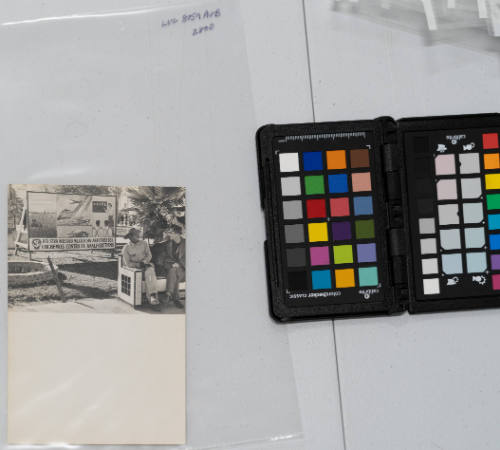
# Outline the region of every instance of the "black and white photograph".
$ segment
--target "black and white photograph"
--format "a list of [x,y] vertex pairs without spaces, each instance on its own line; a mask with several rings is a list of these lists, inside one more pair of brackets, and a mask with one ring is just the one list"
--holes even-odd
[[11,184],[8,189],[8,311],[44,312],[149,313],[184,314],[186,298],[186,276],[185,187]]

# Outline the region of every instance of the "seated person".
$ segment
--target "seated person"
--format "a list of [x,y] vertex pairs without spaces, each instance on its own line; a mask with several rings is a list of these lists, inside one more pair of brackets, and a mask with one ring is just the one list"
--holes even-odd
[[152,255],[148,243],[145,241],[140,239],[140,231],[132,227],[125,237],[131,241],[127,244],[126,244],[122,251],[123,261],[123,265],[126,267],[144,270],[145,278],[146,295],[149,302],[154,308],[158,310],[160,304],[158,299],[155,269],[153,264],[151,263]]
[[167,267],[167,301],[172,300],[176,306],[183,307],[183,306],[179,298],[179,283],[185,281],[185,238],[179,233],[170,233],[169,237],[170,247],[169,245],[171,255],[169,267]]
[[182,308],[183,306],[179,299],[179,283],[185,281],[185,238],[179,233],[166,231],[161,238],[157,240],[152,249],[154,261],[159,273],[167,278],[167,283],[166,292],[167,304],[171,301],[177,306]]

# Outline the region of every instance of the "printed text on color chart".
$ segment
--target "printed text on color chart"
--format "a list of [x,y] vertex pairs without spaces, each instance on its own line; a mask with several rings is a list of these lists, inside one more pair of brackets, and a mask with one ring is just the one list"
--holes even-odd
[[[192,30],[192,36],[198,36],[213,30],[216,24],[212,22],[221,16],[220,7],[213,10],[195,11],[189,14],[182,14],[182,16],[172,17],[161,22],[161,28],[176,26],[178,24],[188,24],[195,25]],[[207,20],[213,20],[209,23],[203,25],[199,23]]]

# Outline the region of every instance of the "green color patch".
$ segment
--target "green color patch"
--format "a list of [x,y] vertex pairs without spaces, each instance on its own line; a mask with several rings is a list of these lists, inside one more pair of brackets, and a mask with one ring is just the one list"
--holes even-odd
[[378,272],[376,267],[363,267],[358,269],[359,280],[359,284],[361,287],[366,286],[378,286]]
[[375,237],[374,222],[372,218],[367,220],[355,220],[355,233],[357,239],[370,239]]
[[490,210],[499,210],[500,208],[500,194],[489,194],[486,196],[487,200],[487,209]]
[[353,258],[352,245],[336,245],[338,246],[334,246],[334,260],[335,264],[344,264],[353,263]]
[[313,175],[304,177],[305,191],[306,195],[312,195],[323,194],[325,193],[324,182],[324,177],[321,175]]

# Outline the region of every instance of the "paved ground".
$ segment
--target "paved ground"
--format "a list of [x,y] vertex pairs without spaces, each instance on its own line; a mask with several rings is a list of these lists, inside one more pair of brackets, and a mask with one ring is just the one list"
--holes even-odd
[[[177,307],[172,304],[162,306],[159,312],[153,310],[148,306],[141,307],[136,309],[116,296],[117,282],[117,260],[109,252],[101,251],[94,252],[36,253],[32,255],[34,261],[47,261],[47,257],[51,258],[58,268],[66,301],[64,303],[60,298],[55,283],[51,282],[28,286],[16,287],[9,287],[8,294],[10,311],[63,312],[126,313],[130,314],[153,313],[179,314],[184,312],[184,308]],[[8,261],[27,261],[25,253],[15,256],[9,251]],[[164,300],[164,294],[159,295],[160,300]]]

